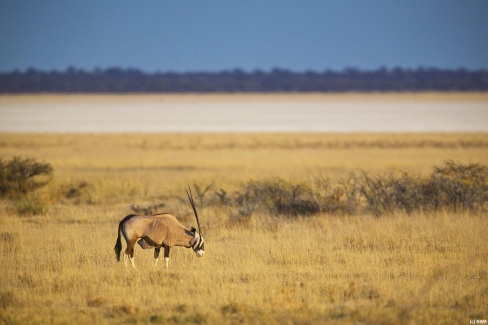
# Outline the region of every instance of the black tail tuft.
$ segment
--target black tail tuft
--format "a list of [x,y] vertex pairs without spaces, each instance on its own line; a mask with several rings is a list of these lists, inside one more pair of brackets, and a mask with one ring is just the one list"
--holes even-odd
[[120,236],[120,232],[119,230],[117,240],[114,249],[115,253],[117,262],[121,261],[120,260],[120,254],[122,249],[122,245]]
[[137,215],[134,214],[130,214],[120,221],[118,229],[118,234],[115,246],[114,245],[114,249],[117,261],[119,262],[120,260],[120,254],[122,249],[121,236],[121,232],[123,224],[128,220],[133,217]]

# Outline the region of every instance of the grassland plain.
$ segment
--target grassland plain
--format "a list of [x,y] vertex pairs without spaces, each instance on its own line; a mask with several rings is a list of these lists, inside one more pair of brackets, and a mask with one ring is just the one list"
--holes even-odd
[[118,222],[131,211],[130,205],[165,204],[161,209],[175,213],[188,227],[194,223],[183,189],[188,184],[213,185],[211,192],[224,188],[230,192],[247,180],[280,177],[291,180],[306,181],[315,175],[324,175],[336,181],[359,168],[375,174],[393,171],[428,174],[433,166],[447,160],[488,164],[488,135],[480,133],[458,134],[94,134],[5,134],[0,134],[0,158],[28,157],[53,164],[54,175],[49,185],[34,194],[48,209],[47,214],[18,216],[10,201],[0,201],[0,322],[8,324],[43,323],[61,324],[152,323],[200,324],[363,323],[369,324],[450,323],[468,324],[470,319],[488,319],[488,246],[486,242],[488,222],[484,214],[438,212],[434,214],[415,214],[393,213],[377,218],[370,215],[340,216],[322,214],[309,217],[285,218],[257,213],[243,222],[235,221],[231,207],[200,206],[202,225],[207,241],[205,258],[197,259],[190,250],[173,249],[169,269],[153,266],[152,251],[135,250],[137,272],[116,263],[113,253]]

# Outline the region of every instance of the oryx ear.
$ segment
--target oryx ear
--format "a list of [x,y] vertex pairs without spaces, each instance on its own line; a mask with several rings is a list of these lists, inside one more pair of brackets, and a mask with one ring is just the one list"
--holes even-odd
[[197,232],[196,231],[196,228],[195,227],[191,227],[190,231],[193,233]]

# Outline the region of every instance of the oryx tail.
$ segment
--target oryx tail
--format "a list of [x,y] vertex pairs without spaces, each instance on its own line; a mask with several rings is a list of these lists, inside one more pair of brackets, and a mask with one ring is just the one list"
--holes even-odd
[[114,245],[114,249],[117,261],[119,262],[120,260],[120,255],[122,248],[121,237],[121,233],[123,225],[126,221],[135,216],[137,216],[134,214],[130,214],[120,221],[118,229],[118,234],[115,246]]

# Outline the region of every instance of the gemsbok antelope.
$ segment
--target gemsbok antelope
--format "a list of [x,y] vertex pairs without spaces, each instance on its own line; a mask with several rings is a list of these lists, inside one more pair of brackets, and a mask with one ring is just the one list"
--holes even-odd
[[188,248],[192,248],[195,252],[197,257],[203,257],[204,253],[204,239],[201,230],[197,212],[192,195],[190,187],[186,191],[187,195],[192,207],[198,226],[198,233],[194,227],[187,229],[179,223],[175,216],[168,213],[159,214],[151,216],[140,216],[132,214],[128,215],[119,223],[117,240],[114,249],[117,261],[120,261],[120,254],[122,249],[121,236],[121,232],[124,237],[127,245],[124,256],[124,265],[127,257],[129,258],[134,269],[135,269],[134,256],[134,247],[137,242],[142,249],[149,249],[154,248],[155,265],[157,265],[161,247],[164,247],[164,258],[166,270],[168,268],[170,248],[177,246],[182,246]]

